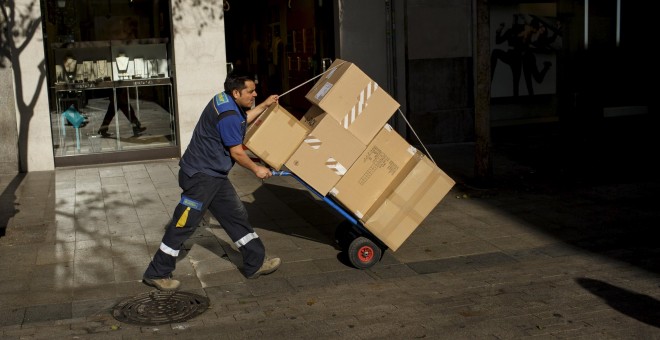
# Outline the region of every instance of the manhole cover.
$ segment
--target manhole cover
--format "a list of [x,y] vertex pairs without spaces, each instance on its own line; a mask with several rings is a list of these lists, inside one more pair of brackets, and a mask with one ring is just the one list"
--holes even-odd
[[113,314],[114,318],[121,322],[139,325],[157,325],[181,322],[191,319],[203,313],[209,306],[209,299],[203,296],[184,292],[170,292],[152,291],[150,292],[141,294],[118,303],[113,310]]

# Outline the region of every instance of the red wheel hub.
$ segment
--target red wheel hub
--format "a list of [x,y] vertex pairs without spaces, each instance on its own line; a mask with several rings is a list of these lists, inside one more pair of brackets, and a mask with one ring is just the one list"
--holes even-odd
[[374,252],[372,248],[368,246],[364,246],[359,249],[358,254],[357,254],[360,261],[365,262],[365,263],[370,261],[373,257],[374,256]]

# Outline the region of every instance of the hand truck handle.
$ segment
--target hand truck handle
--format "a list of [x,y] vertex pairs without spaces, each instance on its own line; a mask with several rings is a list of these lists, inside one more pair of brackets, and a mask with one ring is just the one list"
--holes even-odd
[[287,176],[291,175],[291,172],[282,170],[271,170],[272,175],[275,176]]

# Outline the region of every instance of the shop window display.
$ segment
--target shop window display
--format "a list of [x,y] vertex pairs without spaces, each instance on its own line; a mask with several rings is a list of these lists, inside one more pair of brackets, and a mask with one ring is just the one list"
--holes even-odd
[[[91,154],[123,152],[150,149],[175,149],[177,143],[171,63],[171,51],[169,1],[137,0],[128,2],[87,0],[77,1],[47,0],[45,8],[45,30],[49,80],[51,121],[54,153],[57,161],[58,157],[82,156]],[[66,117],[65,113],[74,110],[85,120],[74,127]]]

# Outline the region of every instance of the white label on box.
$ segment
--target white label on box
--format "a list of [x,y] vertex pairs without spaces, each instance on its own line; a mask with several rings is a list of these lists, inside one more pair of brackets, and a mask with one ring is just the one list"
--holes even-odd
[[320,101],[330,90],[333,86],[333,84],[328,82],[327,81],[317,93],[315,96],[316,99]]
[[362,219],[364,215],[363,213],[358,210],[356,212],[355,210],[355,215],[358,219]]
[[343,176],[346,173],[347,169],[340,163],[335,159],[331,157],[326,160],[326,166],[332,170],[335,174],[339,176]]
[[328,192],[334,196],[337,196],[338,194],[338,189],[335,187],[333,188]]
[[411,154],[414,155],[417,151],[417,149],[415,147],[411,146],[409,146],[407,151]]

